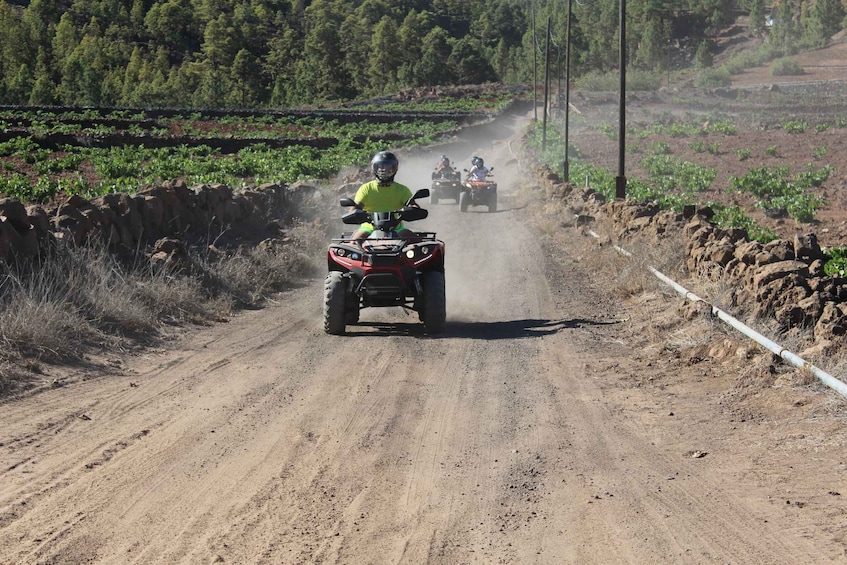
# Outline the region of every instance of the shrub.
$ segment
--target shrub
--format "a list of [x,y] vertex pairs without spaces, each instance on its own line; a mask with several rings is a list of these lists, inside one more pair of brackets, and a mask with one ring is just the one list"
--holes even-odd
[[724,68],[719,68],[717,69],[705,69],[698,74],[694,81],[696,86],[709,88],[727,86],[731,86],[731,77],[729,71]]
[[789,58],[780,58],[772,61],[770,68],[771,75],[776,76],[795,76],[804,74],[803,68],[796,60]]

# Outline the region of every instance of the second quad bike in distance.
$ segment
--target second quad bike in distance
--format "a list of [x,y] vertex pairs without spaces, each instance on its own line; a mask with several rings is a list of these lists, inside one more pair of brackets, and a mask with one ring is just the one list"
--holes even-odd
[[[446,295],[444,265],[445,243],[437,239],[435,232],[417,232],[414,238],[400,238],[397,229],[400,222],[421,220],[428,216],[428,210],[413,205],[416,199],[430,196],[429,188],[417,191],[401,210],[381,213],[371,212],[358,208],[345,214],[342,218],[343,223],[357,225],[369,221],[376,228],[368,238],[350,240],[352,233],[343,233],[340,238],[333,238],[327,252],[328,272],[325,279],[323,309],[324,329],[327,334],[343,335],[346,331],[346,326],[358,323],[361,309],[373,307],[399,307],[416,311],[427,332],[434,335],[443,332],[446,319]],[[343,197],[339,204],[346,207],[356,207],[355,200]]]
[[[461,212],[466,212],[469,206],[486,205],[489,212],[496,212],[497,208],[497,182],[487,180],[466,180],[462,185],[462,191],[459,196],[459,203]],[[494,169],[495,168],[491,167],[488,177]],[[467,168],[462,170],[468,172]]]
[[461,175],[457,170],[450,168],[446,168],[432,173],[432,183],[430,191],[430,199],[431,203],[436,204],[441,200],[446,199],[452,199],[459,203],[461,189],[462,191]]

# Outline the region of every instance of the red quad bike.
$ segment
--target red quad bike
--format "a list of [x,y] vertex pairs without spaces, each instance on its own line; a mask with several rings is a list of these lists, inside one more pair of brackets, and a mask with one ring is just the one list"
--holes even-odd
[[461,175],[458,171],[450,169],[451,170],[443,170],[439,172],[433,172],[430,199],[431,203],[436,204],[441,200],[446,199],[454,199],[458,204],[462,188],[461,183]]
[[[400,238],[396,230],[400,221],[414,221],[426,218],[429,211],[412,205],[416,199],[430,196],[429,188],[417,191],[402,210],[383,213],[372,213],[359,209],[346,213],[341,220],[346,224],[359,224],[370,221],[376,228],[368,238],[351,241],[352,232],[333,239],[327,251],[328,273],[325,279],[323,311],[325,333],[343,335],[347,325],[358,323],[361,309],[371,307],[400,307],[418,312],[428,334],[443,333],[446,317],[446,294],[444,268],[445,245],[431,232],[418,232],[416,237],[409,239]],[[340,205],[346,207],[357,206],[351,198],[341,198]]]
[[[470,180],[463,183],[462,187],[462,191],[459,196],[459,203],[461,212],[467,212],[468,206],[487,205],[489,212],[496,212],[497,208],[497,186],[496,182],[485,180]],[[492,167],[489,171],[494,171]],[[468,169],[464,169],[466,173]]]

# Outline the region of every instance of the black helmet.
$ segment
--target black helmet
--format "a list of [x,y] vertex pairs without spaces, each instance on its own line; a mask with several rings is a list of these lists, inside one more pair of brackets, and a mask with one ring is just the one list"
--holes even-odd
[[393,181],[398,169],[399,161],[395,154],[389,151],[380,151],[374,155],[371,162],[371,166],[374,174],[381,184],[389,184]]
[[481,157],[475,156],[472,159],[472,164],[475,166],[480,167],[484,166],[484,161]]
[[441,155],[440,160],[444,165],[449,165],[450,161],[448,157],[445,155]]

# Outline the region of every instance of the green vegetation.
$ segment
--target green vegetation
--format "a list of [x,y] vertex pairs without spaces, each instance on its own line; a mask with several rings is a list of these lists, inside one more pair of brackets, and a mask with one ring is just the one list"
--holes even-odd
[[746,230],[749,239],[765,243],[778,239],[778,236],[771,230],[756,223],[755,220],[746,215],[737,205],[726,206],[714,203],[710,205],[716,213],[712,220],[717,226],[724,228],[738,228]]
[[827,254],[828,258],[824,266],[824,271],[827,275],[843,277],[847,276],[847,247],[834,247],[828,250]]
[[782,123],[782,129],[788,133],[796,134],[800,134],[805,132],[808,126],[806,122],[802,121],[793,120],[789,120]]
[[804,189],[814,186],[819,186],[834,170],[830,167],[816,169],[810,164],[807,170],[800,173],[791,180],[787,179],[789,172],[788,167],[761,167],[753,169],[742,177],[732,177],[729,190],[749,193],[756,197],[758,206],[764,209],[775,209],[784,208],[797,222],[806,223],[814,220],[817,209],[827,204],[824,199],[814,194],[807,194]]
[[775,60],[771,63],[770,70],[771,75],[776,76],[790,76],[801,75],[805,72],[803,68],[796,60],[789,58],[780,58]]
[[[80,106],[246,108],[325,104],[370,98],[409,88],[492,82],[515,84],[533,81],[548,17],[553,45],[566,46],[565,0],[531,3],[508,0],[389,0],[378,2],[330,0],[265,2],[192,0],[155,0],[124,3],[104,0],[32,1],[0,1],[0,99],[11,104],[52,104]],[[712,69],[717,32],[735,21],[739,8],[757,21],[764,12],[758,2],[722,3],[711,0],[688,0],[684,3],[636,2],[629,5],[627,26],[630,60],[628,87],[633,90],[655,90],[668,66],[668,45],[676,40],[671,33],[684,23],[689,35],[685,42],[697,49],[671,62],[676,70],[686,66],[702,68],[698,82],[709,87],[727,83],[731,70],[789,56],[796,50],[819,47],[838,31],[845,13],[839,0],[817,0],[798,19],[793,2],[780,3],[761,53],[756,59],[735,57],[727,68]],[[616,90],[618,57],[618,1],[605,0],[573,4],[572,36],[574,77],[584,89]],[[551,68],[560,80],[563,69],[558,63]]]

